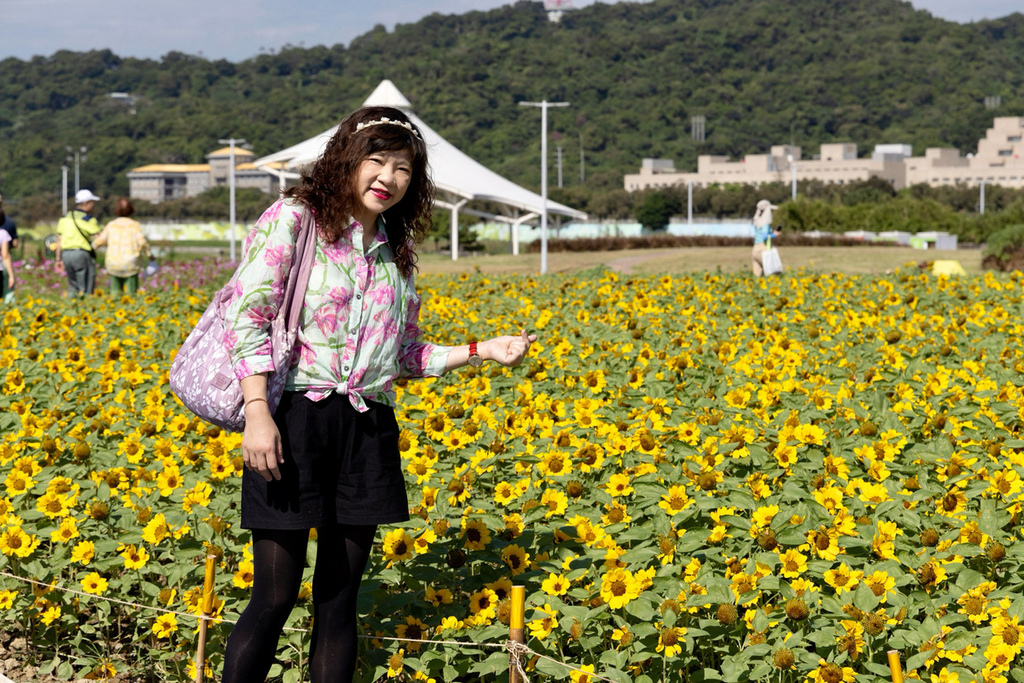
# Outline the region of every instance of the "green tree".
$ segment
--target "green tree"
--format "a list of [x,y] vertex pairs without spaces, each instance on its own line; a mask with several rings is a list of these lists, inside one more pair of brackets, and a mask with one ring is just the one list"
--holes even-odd
[[432,216],[432,223],[431,228],[426,237],[425,244],[435,251],[440,251],[442,246],[449,243],[451,230],[451,211],[435,207]]
[[[541,173],[536,114],[517,105],[541,96],[573,102],[570,108],[551,112],[549,124],[563,150],[566,190],[585,187],[586,211],[598,218],[625,218],[637,200],[621,198],[623,174],[635,172],[643,157],[672,158],[679,169],[695,169],[698,155],[763,154],[771,143],[795,141],[810,158],[824,142],[855,141],[864,150],[879,142],[907,142],[921,155],[926,147],[945,146],[972,152],[995,116],[1024,116],[1024,42],[1019,15],[962,25],[935,18],[899,0],[772,2],[768,0],[701,1],[654,0],[646,3],[596,3],[567,14],[559,24],[549,22],[540,2],[520,2],[484,12],[429,16],[417,22],[373,30],[345,45],[284,48],[234,64],[171,51],[160,60],[122,58],[106,50],[81,53],[60,50],[48,57],[0,60],[0,192],[11,199],[37,195],[59,204],[59,171],[67,145],[89,145],[88,162],[82,165],[82,184],[105,196],[127,192],[126,171],[151,163],[201,163],[226,135],[245,136],[259,154],[270,153],[327,129],[359,104],[383,77],[392,79],[412,103],[419,116],[470,156],[521,185],[538,191]],[[753,215],[751,197],[740,190],[708,193],[694,190],[695,212],[723,216]],[[963,191],[925,197],[975,212],[977,193]],[[844,193],[835,186],[801,182],[800,195],[834,201]],[[707,116],[706,140],[698,144],[688,133],[693,114]],[[1001,210],[1017,199],[990,188],[986,210]],[[984,94],[1002,95],[998,111],[984,109]],[[880,200],[882,191],[864,191],[853,202]],[[131,92],[131,105],[109,98],[111,92]],[[576,172],[582,151],[587,181]]]
[[636,218],[646,230],[655,231],[661,231],[667,228],[670,218],[680,210],[679,201],[674,197],[661,192],[655,191],[646,194],[636,212]]

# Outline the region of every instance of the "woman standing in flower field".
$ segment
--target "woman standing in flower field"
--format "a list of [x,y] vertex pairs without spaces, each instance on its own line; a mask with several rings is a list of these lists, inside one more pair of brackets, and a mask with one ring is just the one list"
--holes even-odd
[[772,211],[779,208],[766,199],[762,199],[757,204],[756,211],[753,221],[755,232],[752,253],[752,271],[755,277],[761,277],[764,271],[763,260],[763,253],[768,247],[772,238],[779,236],[780,232],[772,227]]
[[[301,181],[265,212],[247,239],[235,296],[228,310],[231,358],[245,397],[246,423],[243,439],[242,527],[252,530],[254,575],[251,599],[226,644],[224,682],[265,680],[276,650],[276,643],[300,589],[309,529],[318,529],[318,549],[313,581],[314,620],[310,651],[310,680],[350,681],[356,665],[356,598],[378,525],[408,520],[408,505],[400,460],[393,382],[401,377],[437,376],[467,364],[479,366],[485,358],[511,367],[521,363],[535,335],[503,336],[453,347],[421,342],[418,324],[420,301],[414,286],[415,245],[427,232],[434,187],[427,172],[426,147],[417,128],[399,110],[383,107],[359,109],[344,120],[322,154]],[[315,216],[317,239],[315,260],[305,296],[293,362],[279,409],[272,416],[267,403],[269,324],[281,304],[301,219],[306,210]]]

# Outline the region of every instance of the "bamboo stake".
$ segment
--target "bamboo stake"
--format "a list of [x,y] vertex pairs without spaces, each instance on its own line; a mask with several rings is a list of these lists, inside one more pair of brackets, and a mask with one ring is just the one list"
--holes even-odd
[[898,650],[889,650],[887,654],[892,677],[893,683],[903,683],[903,676]]
[[215,555],[210,554],[206,556],[204,582],[201,606],[202,612],[199,627],[199,638],[195,666],[195,683],[203,683],[205,670],[205,651],[208,623],[209,618],[213,611],[214,601],[214,577],[217,559]]
[[[525,586],[513,586],[511,592],[510,639],[513,643],[525,644],[524,623],[525,601]],[[523,683],[519,675],[518,653],[510,650],[509,657],[509,683]]]

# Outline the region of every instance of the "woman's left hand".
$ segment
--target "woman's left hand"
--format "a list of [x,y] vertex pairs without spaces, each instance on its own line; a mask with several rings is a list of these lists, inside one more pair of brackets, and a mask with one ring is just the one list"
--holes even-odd
[[507,367],[512,367],[520,365],[529,351],[531,343],[537,339],[537,335],[533,334],[528,335],[524,329],[518,337],[509,335],[496,337],[481,343],[480,353],[484,359],[491,360]]

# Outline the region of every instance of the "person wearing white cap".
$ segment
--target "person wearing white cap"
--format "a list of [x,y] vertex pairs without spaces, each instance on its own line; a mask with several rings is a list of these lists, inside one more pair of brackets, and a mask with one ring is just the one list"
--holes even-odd
[[68,281],[68,295],[92,294],[95,286],[96,266],[95,259],[96,255],[90,239],[102,229],[97,219],[90,215],[100,198],[87,189],[80,189],[75,196],[75,207],[58,220],[57,231],[59,238],[56,256],[58,270],[63,269]]
[[772,229],[772,211],[779,208],[766,199],[762,199],[756,205],[757,209],[753,221],[754,229],[754,244],[752,254],[752,269],[755,277],[762,277],[763,271],[762,254],[768,247],[770,239],[779,235],[780,231]]

